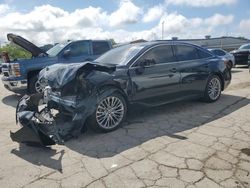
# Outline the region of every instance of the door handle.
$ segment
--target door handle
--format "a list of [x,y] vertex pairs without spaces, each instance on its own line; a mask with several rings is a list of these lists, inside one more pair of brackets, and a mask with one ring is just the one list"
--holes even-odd
[[176,68],[172,68],[170,71],[170,72],[175,73],[177,72],[177,69]]

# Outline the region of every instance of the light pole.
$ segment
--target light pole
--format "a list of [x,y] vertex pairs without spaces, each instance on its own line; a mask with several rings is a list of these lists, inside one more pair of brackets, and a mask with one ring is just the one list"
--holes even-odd
[[162,41],[164,37],[164,21],[162,21]]

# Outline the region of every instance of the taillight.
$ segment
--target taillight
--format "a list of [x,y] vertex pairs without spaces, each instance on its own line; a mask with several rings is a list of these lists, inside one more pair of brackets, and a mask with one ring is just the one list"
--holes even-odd
[[15,63],[11,64],[11,73],[12,75],[17,77],[21,76],[20,67],[19,63]]

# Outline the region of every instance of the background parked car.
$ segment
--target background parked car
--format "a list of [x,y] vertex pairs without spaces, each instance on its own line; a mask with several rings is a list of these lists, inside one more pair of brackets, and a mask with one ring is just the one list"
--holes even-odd
[[227,60],[228,62],[228,66],[230,69],[235,66],[235,60],[234,55],[231,54],[221,49],[207,49],[210,51],[215,55],[219,56],[220,57],[224,59],[222,60]]
[[230,53],[232,53],[234,55],[235,59],[235,65],[248,65],[248,63],[250,59],[250,44],[246,44],[241,46],[240,46],[238,50],[231,51]]
[[[32,127],[34,132],[41,140],[44,145],[59,143],[70,137],[78,135],[84,126],[88,125],[97,130],[105,132],[111,131],[118,128],[126,117],[127,107],[130,104],[137,103],[153,106],[165,104],[176,101],[203,97],[207,102],[213,102],[219,99],[221,92],[229,85],[231,78],[231,72],[223,60],[205,49],[191,44],[178,42],[163,42],[155,41],[149,42],[126,45],[112,49],[98,58],[93,62],[85,62],[72,65],[70,64],[57,64],[44,69],[40,73],[39,79],[45,79],[49,84],[44,91],[44,95],[38,94],[22,98],[17,108],[17,119],[23,125],[23,129]],[[34,106],[38,106],[38,104],[43,95],[46,108],[38,112]],[[16,133],[11,133],[11,138],[17,142]],[[57,109],[58,114],[53,117],[51,110]],[[23,139],[28,139],[24,134]]]
[[20,46],[28,51],[32,54],[32,58],[28,59],[19,59],[11,61],[9,59],[8,54],[5,54],[5,61],[2,66],[3,74],[2,81],[4,85],[8,90],[19,93],[20,92],[27,91],[30,93],[40,92],[43,87],[40,82],[37,82],[38,74],[40,70],[50,65],[58,63],[72,63],[93,60],[112,48],[112,45],[110,41],[102,40],[87,40],[69,41],[64,43],[58,44],[47,51],[47,52],[28,41],[20,36],[13,34],[8,34],[7,36],[8,40]]

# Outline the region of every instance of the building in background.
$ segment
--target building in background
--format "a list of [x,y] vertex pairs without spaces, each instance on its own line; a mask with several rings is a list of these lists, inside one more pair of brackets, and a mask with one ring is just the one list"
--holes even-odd
[[183,42],[187,42],[191,43],[207,48],[219,48],[223,49],[227,51],[231,51],[237,49],[242,45],[248,43],[250,43],[250,40],[248,39],[243,38],[239,37],[234,37],[226,36],[215,38],[211,38],[211,36],[205,36],[205,38],[203,39],[178,39],[177,37],[173,37],[172,40],[177,40]]

